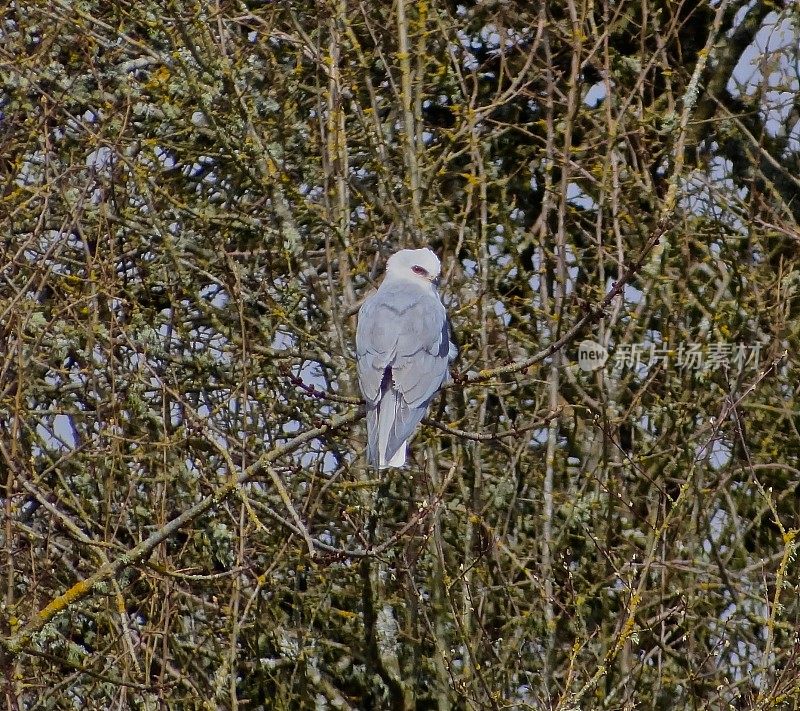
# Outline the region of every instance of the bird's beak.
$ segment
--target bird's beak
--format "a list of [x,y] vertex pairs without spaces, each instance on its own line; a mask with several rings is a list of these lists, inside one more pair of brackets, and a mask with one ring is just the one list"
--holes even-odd
[[441,280],[441,276],[437,276],[437,277],[431,280],[431,283],[437,288],[439,287]]

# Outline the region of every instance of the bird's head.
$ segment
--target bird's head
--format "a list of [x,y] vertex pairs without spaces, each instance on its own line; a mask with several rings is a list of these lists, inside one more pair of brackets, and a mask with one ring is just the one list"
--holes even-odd
[[441,264],[434,252],[426,248],[413,250],[409,249],[400,250],[388,259],[386,269],[386,275],[390,278],[398,278],[437,285],[441,270]]

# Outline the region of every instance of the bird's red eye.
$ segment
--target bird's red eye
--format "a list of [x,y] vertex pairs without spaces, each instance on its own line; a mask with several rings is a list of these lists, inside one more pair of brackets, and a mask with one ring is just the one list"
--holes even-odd
[[428,276],[428,273],[426,269],[418,265],[414,265],[411,270],[416,274],[422,276]]

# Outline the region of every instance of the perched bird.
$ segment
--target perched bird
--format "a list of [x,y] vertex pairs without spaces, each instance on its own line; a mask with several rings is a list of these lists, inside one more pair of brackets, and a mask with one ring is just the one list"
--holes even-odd
[[378,468],[399,467],[405,465],[407,443],[426,411],[429,402],[448,377],[448,362],[455,354],[455,347],[450,341],[447,316],[436,289],[441,268],[440,261],[430,249],[400,250],[389,258],[384,279],[378,290],[365,301],[359,310],[356,341],[358,376],[367,411],[367,461]]

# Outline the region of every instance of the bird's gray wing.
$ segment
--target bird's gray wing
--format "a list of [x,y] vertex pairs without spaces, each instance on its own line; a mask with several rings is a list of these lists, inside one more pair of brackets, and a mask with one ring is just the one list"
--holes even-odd
[[391,300],[387,301],[384,296],[375,293],[366,299],[359,310],[356,337],[357,368],[360,388],[366,402],[367,430],[367,459],[370,465],[379,466],[379,406],[387,390],[391,385],[390,378],[388,384],[386,370],[395,356],[396,334],[392,332],[391,325],[394,321],[393,314],[390,308]]
[[426,412],[429,402],[445,380],[448,372],[449,332],[445,311],[437,295],[428,291],[414,301],[399,317],[399,332],[394,360],[392,364],[392,378],[397,397],[393,421],[387,437],[387,457],[391,456],[411,436]]
[[390,365],[395,353],[396,335],[391,328],[393,321],[390,305],[378,292],[366,299],[359,310],[356,337],[357,368],[360,386],[365,399],[370,404],[376,404],[380,397],[382,383],[386,367]]
[[400,317],[400,326],[392,372],[394,382],[408,407],[425,406],[445,380],[448,370],[448,357],[450,348],[449,331],[445,310],[436,294],[428,292],[416,300]]

